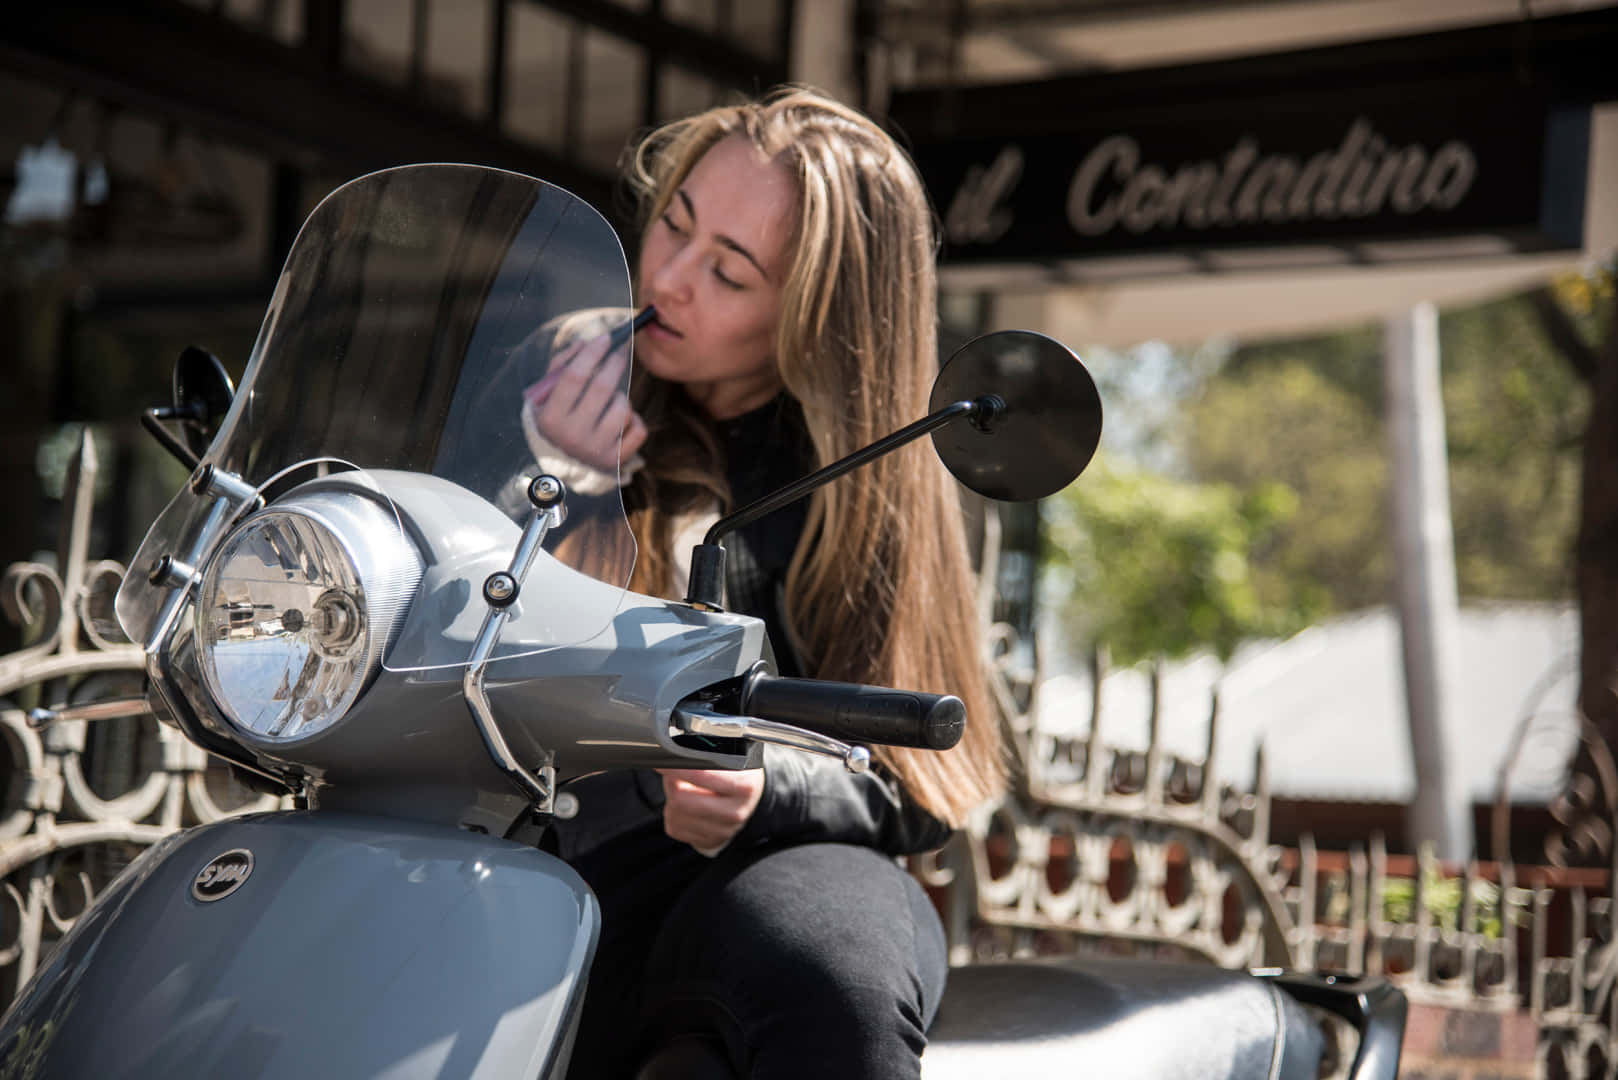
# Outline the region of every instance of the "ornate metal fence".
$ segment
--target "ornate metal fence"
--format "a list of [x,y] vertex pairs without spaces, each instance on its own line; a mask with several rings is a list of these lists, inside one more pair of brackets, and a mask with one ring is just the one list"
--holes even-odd
[[[931,885],[953,889],[970,919],[957,914],[951,927],[955,960],[1095,949],[1193,956],[1227,967],[1267,967],[1378,973],[1390,976],[1416,1004],[1494,1014],[1527,1014],[1538,1029],[1534,1074],[1543,1077],[1613,1077],[1618,1008],[1618,950],[1613,943],[1612,899],[1577,886],[1552,888],[1542,867],[1532,888],[1518,886],[1519,869],[1508,859],[1447,870],[1430,854],[1391,859],[1380,836],[1348,853],[1320,853],[1306,836],[1295,852],[1270,842],[1271,802],[1261,748],[1249,790],[1221,783],[1212,763],[1219,707],[1212,701],[1205,754],[1199,759],[1180,758],[1161,747],[1152,715],[1146,751],[1109,746],[1098,701],[1090,731],[1075,739],[1035,730],[1027,708],[1013,714],[1013,735],[1027,771],[1021,791],[977,816],[961,843],[921,868]],[[1608,862],[1600,876],[1610,890],[1617,771],[1609,763],[1592,768],[1594,791],[1545,847],[1553,854],[1596,844]],[[1604,748],[1589,739],[1597,760],[1607,763]]]
[[[1007,627],[997,627],[1000,700],[1025,771],[1018,792],[981,813],[955,845],[916,869],[933,884],[954,891],[950,928],[955,958],[1103,948],[1189,955],[1228,967],[1277,966],[1388,973],[1418,1002],[1530,1015],[1538,1029],[1538,1076],[1612,1076],[1618,1015],[1618,962],[1610,897],[1517,885],[1518,870],[1508,861],[1448,874],[1428,855],[1397,871],[1378,839],[1346,855],[1318,852],[1307,838],[1295,853],[1270,842],[1270,798],[1261,750],[1250,790],[1221,782],[1212,762],[1218,703],[1211,703],[1207,751],[1199,760],[1176,756],[1160,746],[1153,721],[1146,751],[1110,746],[1100,716],[1082,738],[1057,737],[1036,729],[1031,720],[1034,673],[1016,662]],[[176,732],[146,716],[30,727],[28,709],[130,695],[141,687],[142,650],[121,639],[110,609],[123,567],[86,557],[97,457],[87,433],[69,472],[68,518],[55,565],[20,563],[6,570],[0,595],[6,617],[23,628],[28,645],[0,661],[0,888],[0,1003],[10,999],[99,890],[143,848],[175,829],[277,804],[249,792]],[[1610,865],[1618,781],[1603,757],[1570,834],[1600,845]]]
[[39,563],[14,563],[0,581],[0,602],[8,619],[23,629],[27,646],[0,660],[0,795],[0,1001],[9,1001],[97,893],[143,848],[178,828],[247,810],[273,808],[277,801],[249,793],[177,732],[147,716],[95,721],[65,720],[39,731],[28,723],[28,709],[137,695],[142,686],[143,652],[120,634],[110,607],[124,568],[111,561],[90,562],[87,553],[97,461],[94,440],[85,431],[71,466],[64,502],[67,518],[55,568]]

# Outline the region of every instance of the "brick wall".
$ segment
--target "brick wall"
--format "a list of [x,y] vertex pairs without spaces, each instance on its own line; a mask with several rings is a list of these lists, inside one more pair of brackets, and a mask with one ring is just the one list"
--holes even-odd
[[1533,1080],[1538,1030],[1527,1010],[1510,1012],[1415,1003],[1410,1005],[1400,1067],[1400,1080]]

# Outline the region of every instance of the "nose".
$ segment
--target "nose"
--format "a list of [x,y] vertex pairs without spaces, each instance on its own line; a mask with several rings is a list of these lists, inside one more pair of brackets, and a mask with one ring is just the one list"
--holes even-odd
[[691,245],[684,245],[667,252],[661,260],[654,263],[645,282],[649,292],[647,300],[662,309],[671,309],[690,300],[692,296],[695,265],[694,253]]

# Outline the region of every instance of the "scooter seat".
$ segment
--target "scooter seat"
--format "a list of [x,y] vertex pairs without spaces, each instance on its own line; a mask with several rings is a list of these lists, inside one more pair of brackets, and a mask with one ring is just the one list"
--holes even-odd
[[1263,1078],[1315,1080],[1324,1043],[1321,1028],[1308,1011],[1266,979],[1210,966],[1085,957],[1048,961],[994,963],[953,968],[921,1062],[924,1080],[1097,1076],[1117,1080],[1203,1080]]

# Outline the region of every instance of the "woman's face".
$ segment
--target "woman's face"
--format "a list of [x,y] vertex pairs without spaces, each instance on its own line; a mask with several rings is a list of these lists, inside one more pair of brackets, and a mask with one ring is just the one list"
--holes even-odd
[[732,417],[766,402],[780,390],[774,354],[787,262],[786,246],[795,221],[797,186],[785,169],[767,160],[744,138],[735,135],[719,141],[700,158],[670,200],[664,216],[652,224],[643,242],[638,269],[642,302],[655,305],[658,318],[637,336],[634,361],[661,379],[679,383],[715,418]]

